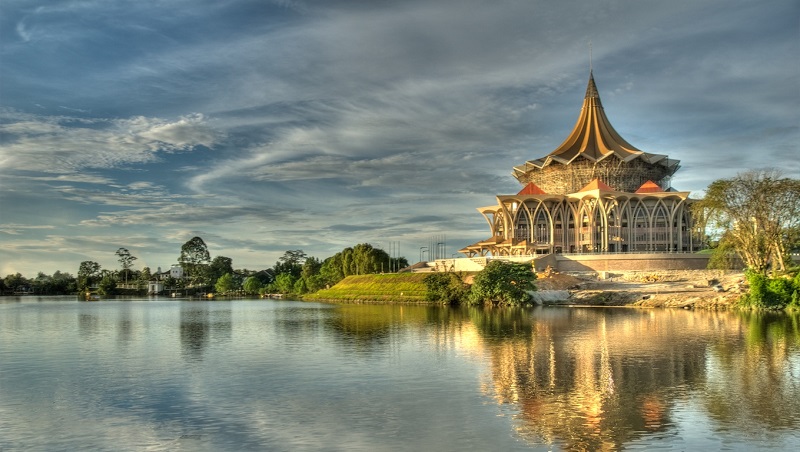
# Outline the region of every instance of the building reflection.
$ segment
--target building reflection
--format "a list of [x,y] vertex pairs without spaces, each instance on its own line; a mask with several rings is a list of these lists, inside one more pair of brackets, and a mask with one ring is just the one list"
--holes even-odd
[[558,445],[567,449],[590,450],[616,450],[644,435],[669,430],[673,425],[670,414],[676,401],[676,388],[700,388],[706,377],[706,342],[698,339],[715,334],[713,329],[693,328],[685,340],[675,341],[674,331],[688,331],[686,326],[696,323],[696,313],[681,311],[664,311],[581,309],[563,308],[498,313],[479,309],[472,310],[471,315],[487,350],[490,371],[484,390],[502,404],[513,404],[516,408],[518,433],[533,442]]

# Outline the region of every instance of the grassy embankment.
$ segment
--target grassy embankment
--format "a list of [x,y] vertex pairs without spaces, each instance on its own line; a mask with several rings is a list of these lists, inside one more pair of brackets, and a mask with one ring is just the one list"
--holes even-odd
[[426,288],[423,282],[426,273],[400,273],[394,274],[353,275],[347,277],[329,289],[324,289],[312,294],[304,295],[303,300],[353,301],[386,301],[412,303],[425,302]]

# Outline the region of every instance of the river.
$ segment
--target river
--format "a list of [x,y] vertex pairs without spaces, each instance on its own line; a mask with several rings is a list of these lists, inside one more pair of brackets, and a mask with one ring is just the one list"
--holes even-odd
[[278,300],[236,300],[198,301],[157,298],[82,302],[62,297],[0,297],[0,450],[164,450],[387,451],[542,450],[800,450],[800,319],[798,315],[624,308],[572,308],[488,309],[427,306],[331,304]]

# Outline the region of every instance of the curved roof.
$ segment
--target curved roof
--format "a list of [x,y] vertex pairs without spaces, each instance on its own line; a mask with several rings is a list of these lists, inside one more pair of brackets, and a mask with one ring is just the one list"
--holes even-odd
[[565,141],[547,156],[539,159],[527,161],[524,165],[514,167],[514,174],[518,179],[528,172],[534,169],[540,169],[554,162],[561,163],[567,165],[580,156],[595,162],[600,161],[613,155],[625,162],[640,158],[651,164],[660,164],[670,169],[672,175],[679,165],[679,161],[670,159],[665,155],[648,153],[640,150],[630,144],[617,133],[606,116],[591,71],[583,104],[577,121],[572,131]]

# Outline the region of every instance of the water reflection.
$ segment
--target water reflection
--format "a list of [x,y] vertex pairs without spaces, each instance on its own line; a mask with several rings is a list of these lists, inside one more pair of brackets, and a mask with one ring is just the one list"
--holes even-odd
[[119,307],[117,326],[117,340],[122,346],[130,343],[137,326],[134,323],[132,316],[132,310],[131,303],[127,302],[123,302]]
[[182,349],[182,356],[189,361],[202,361],[204,351],[213,338],[214,344],[230,342],[232,326],[232,317],[230,303],[224,302],[191,301],[182,303],[180,307],[180,338]]
[[797,315],[586,308],[487,309],[392,305],[347,305],[276,301],[187,301],[170,299],[79,303],[75,301],[0,303],[0,413],[13,413],[0,422],[0,450],[323,450],[601,450],[669,448],[675,450],[799,450],[800,436],[800,320]]
[[717,424],[719,430],[737,429],[757,435],[766,428],[796,429],[800,424],[800,382],[800,356],[796,353],[800,346],[800,317],[766,313],[740,313],[735,317],[739,321],[737,334],[720,335],[710,348],[708,356],[709,374],[703,404]]
[[749,430],[755,432],[776,427],[796,429],[800,418],[798,379],[798,351],[800,338],[797,317],[781,315],[767,318],[762,314],[737,314],[706,312],[589,309],[489,310],[471,309],[470,314],[490,358],[490,380],[485,388],[499,403],[513,405],[517,408],[520,434],[535,443],[560,444],[569,449],[595,450],[618,449],[645,435],[674,431],[676,427],[672,417],[678,404],[686,405],[689,398],[699,398],[720,430]]
[[78,320],[79,332],[81,336],[88,339],[98,335],[101,330],[100,322],[100,317],[94,313],[86,312],[82,312],[78,314]]

